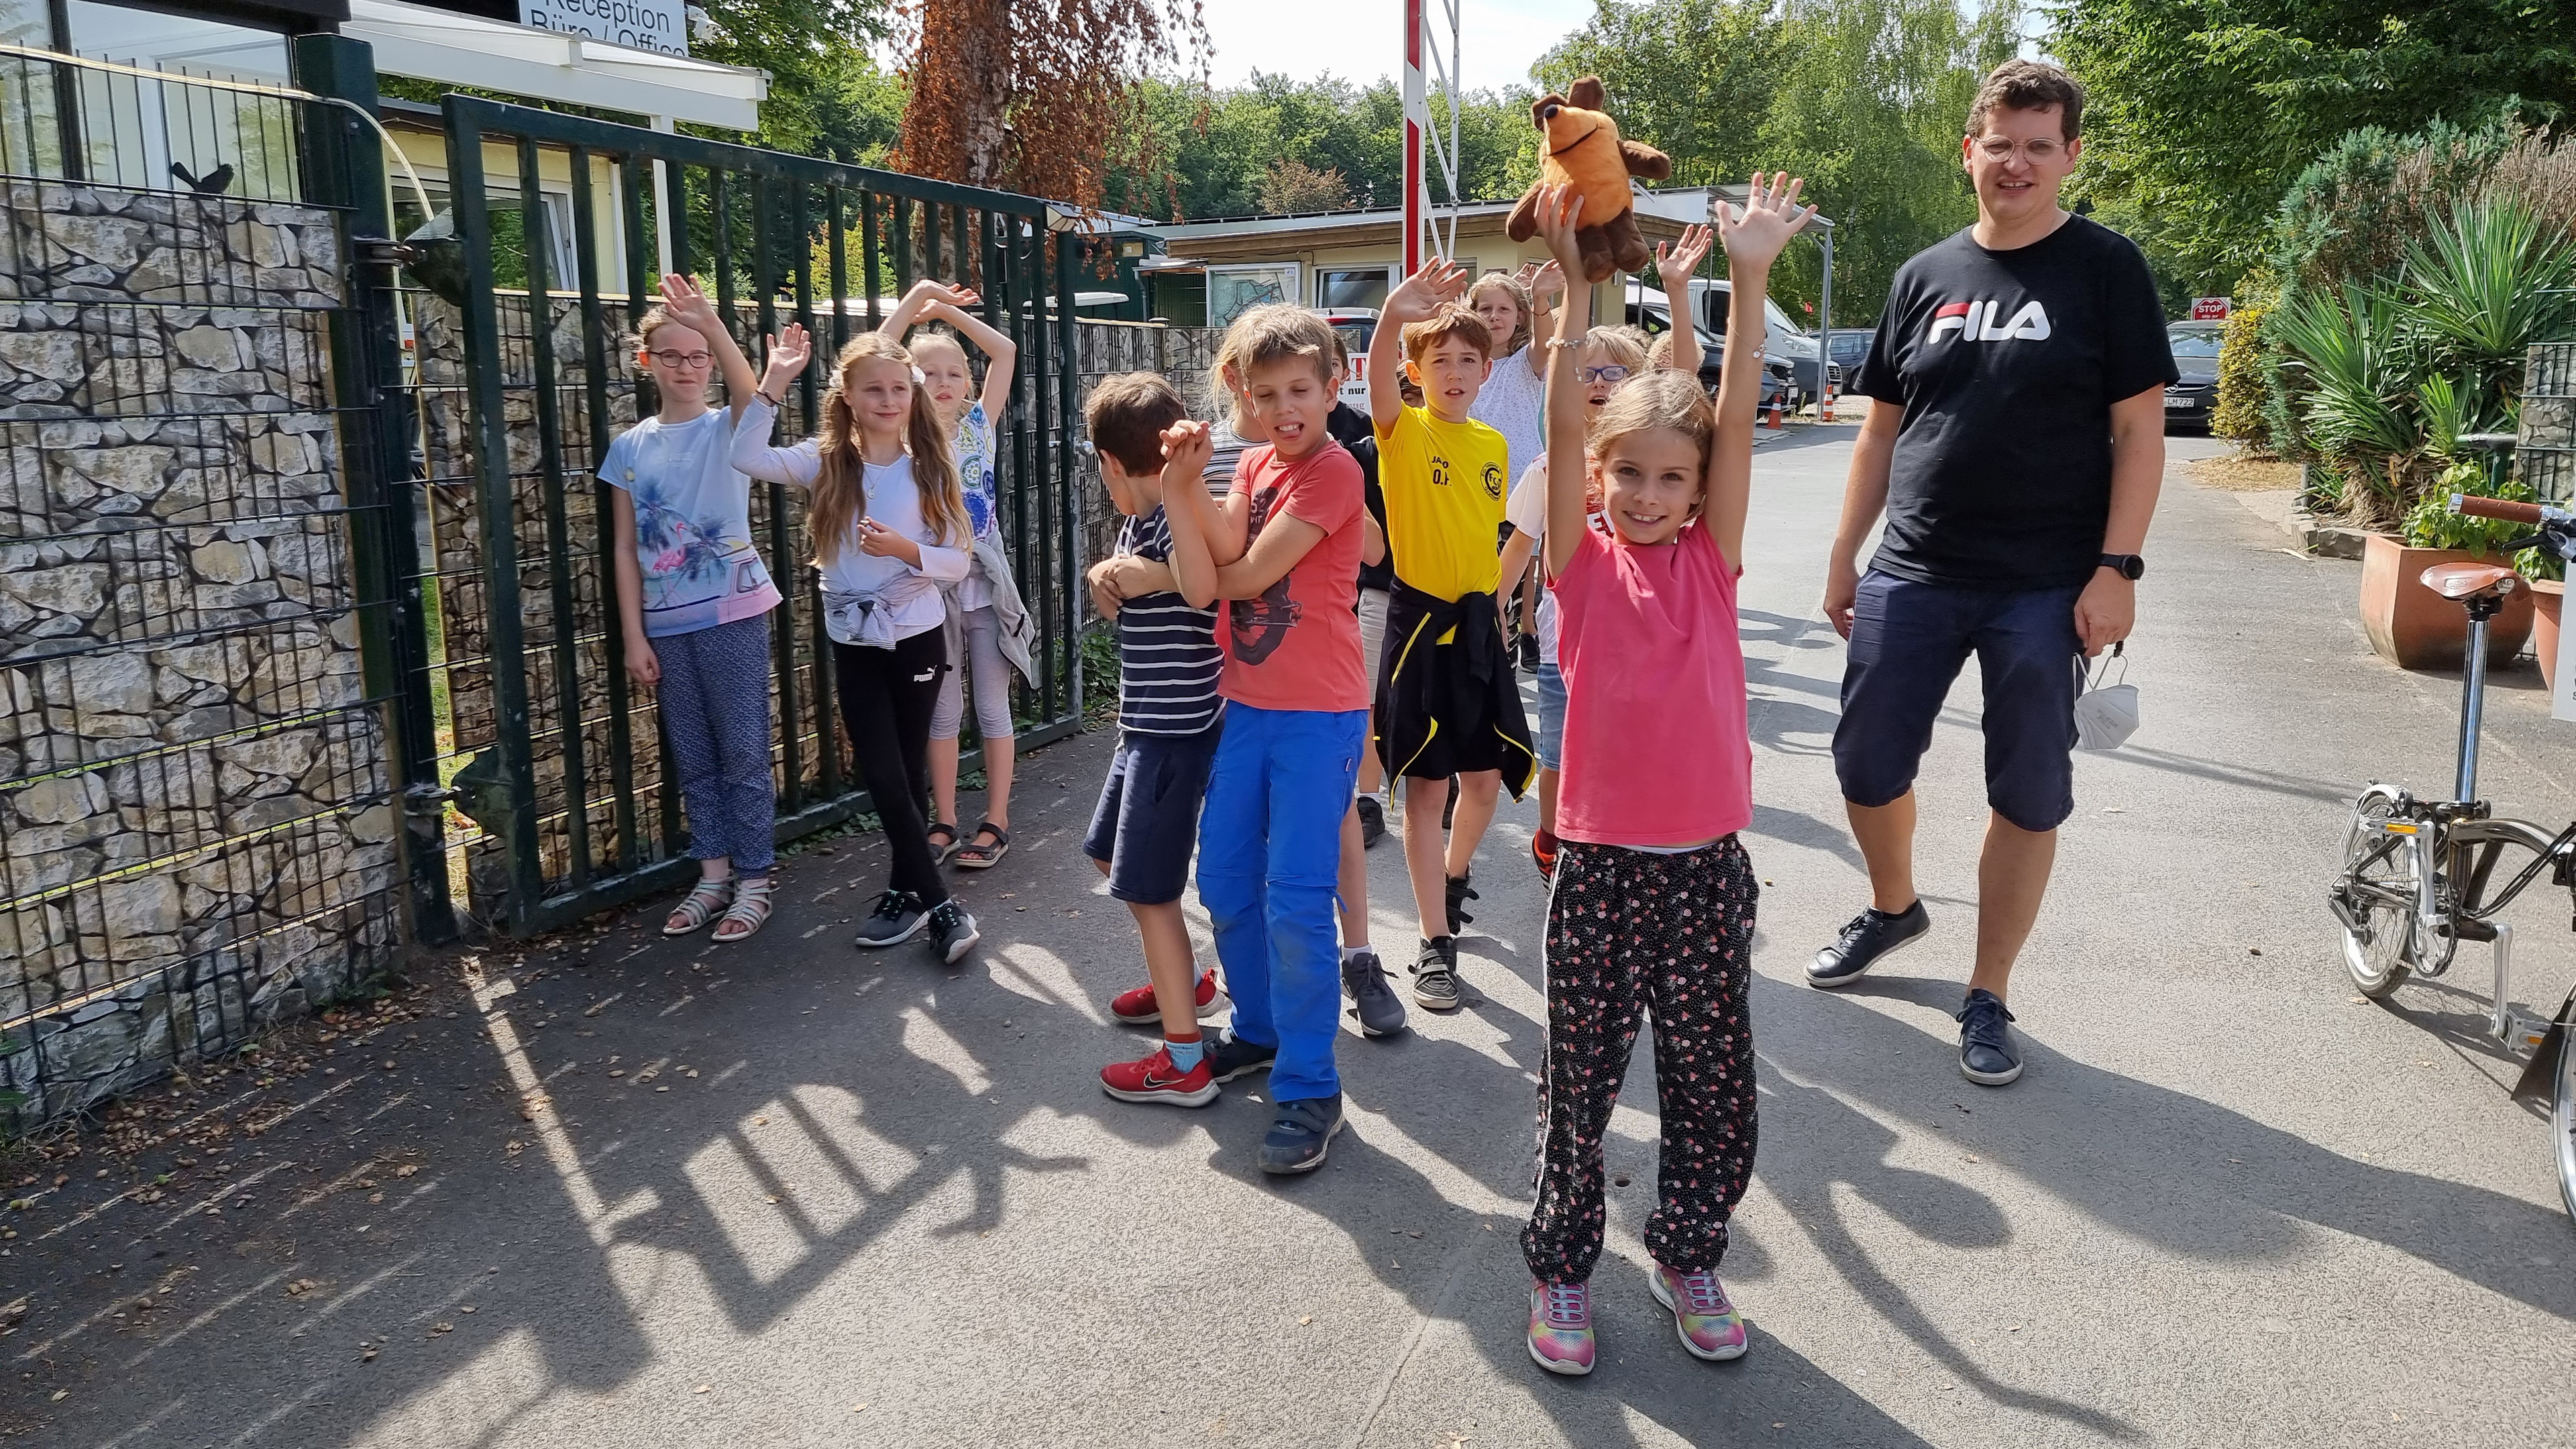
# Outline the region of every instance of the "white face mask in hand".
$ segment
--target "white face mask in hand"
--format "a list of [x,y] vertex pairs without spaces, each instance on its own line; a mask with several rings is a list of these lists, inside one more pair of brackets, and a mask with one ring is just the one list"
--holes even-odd
[[[2138,688],[2125,682],[2124,642],[2114,644],[2111,654],[2103,658],[2098,673],[2090,673],[2080,656],[2076,661],[2079,695],[2072,708],[2078,748],[2094,751],[2116,750],[2127,742],[2141,723]],[[2108,676],[2113,659],[2121,660],[2121,682],[2103,685],[2098,680]]]

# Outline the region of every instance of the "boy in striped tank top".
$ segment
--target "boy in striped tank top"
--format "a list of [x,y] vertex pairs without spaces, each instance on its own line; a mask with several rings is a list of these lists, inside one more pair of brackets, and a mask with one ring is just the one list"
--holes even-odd
[[1214,1002],[1213,981],[1200,983],[1180,902],[1197,837],[1199,817],[1223,720],[1215,607],[1191,605],[1178,591],[1170,564],[1171,534],[1162,506],[1163,432],[1187,415],[1178,393],[1156,374],[1132,373],[1103,379],[1086,404],[1086,422],[1108,493],[1124,517],[1115,554],[1091,568],[1087,577],[1097,611],[1117,624],[1120,661],[1120,738],[1084,845],[1108,879],[1110,894],[1128,904],[1138,923],[1151,985],[1123,994],[1111,1008],[1120,1021],[1163,1023],[1163,1044],[1141,1060],[1112,1064],[1100,1072],[1105,1092],[1122,1100],[1200,1107],[1220,1094],[1198,1024],[1200,1010]]

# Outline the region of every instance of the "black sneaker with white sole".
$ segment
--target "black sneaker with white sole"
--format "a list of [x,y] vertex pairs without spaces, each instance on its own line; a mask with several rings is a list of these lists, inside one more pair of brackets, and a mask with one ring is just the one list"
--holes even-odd
[[1375,795],[1363,795],[1358,797],[1356,804],[1361,826],[1363,848],[1373,847],[1386,833],[1384,805]]
[[1270,1068],[1275,1060],[1278,1048],[1253,1043],[1236,1036],[1230,1026],[1208,1041],[1205,1059],[1216,1083],[1230,1082],[1253,1072]]
[[1382,1038],[1405,1030],[1407,1018],[1405,1010],[1389,982],[1388,974],[1381,960],[1372,950],[1361,949],[1342,963],[1343,993],[1353,1001],[1363,1035]]
[[1811,986],[1830,989],[1844,986],[1859,978],[1880,960],[1922,939],[1929,931],[1929,914],[1919,899],[1904,912],[1892,914],[1868,907],[1844,927],[1834,943],[1820,951],[1805,971]]
[[1960,1064],[1963,1074],[1971,1081],[1984,1086],[2003,1086],[2018,1079],[2022,1066],[2007,1024],[2016,1019],[1999,998],[1982,989],[1971,989],[1956,1017],[1961,1023]]
[[867,920],[863,922],[856,938],[856,945],[872,948],[890,947],[910,939],[921,931],[926,923],[928,913],[913,893],[899,890],[888,890],[881,895]]
[[1457,952],[1454,937],[1445,936],[1422,942],[1417,960],[1411,968],[1414,977],[1413,994],[1419,1004],[1436,1011],[1457,1010],[1461,1004],[1462,998],[1456,974]]
[[932,909],[926,917],[933,947],[945,964],[954,965],[980,941],[980,933],[973,917],[952,897]]

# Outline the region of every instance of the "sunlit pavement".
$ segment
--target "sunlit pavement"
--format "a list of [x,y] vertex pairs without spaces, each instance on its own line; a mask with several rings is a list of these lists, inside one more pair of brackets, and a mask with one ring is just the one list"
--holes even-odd
[[[865,839],[788,862],[778,919],[747,948],[660,941],[657,908],[599,934],[427,963],[394,1011],[299,1030],[272,1087],[238,1071],[92,1135],[80,1157],[17,1164],[0,1260],[0,1431],[48,1445],[795,1445],[2536,1444],[2569,1421],[2576,1256],[2536,1116],[2504,1095],[2518,1068],[2482,1036],[2482,958],[2381,1008],[2354,999],[2321,902],[2351,792],[2372,775],[2446,780],[2457,685],[2372,661],[2352,615],[2358,565],[2310,561],[2229,495],[2169,482],[2132,658],[2146,724],[2122,753],[2083,757],[2051,902],[2014,985],[2028,1072],[2001,1092],[1958,1076],[1952,1022],[1970,949],[1983,790],[1971,670],[1925,764],[1920,872],[1936,931],[1892,973],[1831,996],[1801,984],[1804,961],[1865,899],[1827,758],[1842,649],[1814,608],[1852,429],[1799,429],[1761,452],[1743,595],[1760,804],[1748,844],[1765,885],[1754,1005],[1764,1087],[1761,1158],[1724,1271],[1754,1326],[1751,1354],[1730,1366],[1691,1361],[1647,1293],[1639,1234],[1654,1182],[1652,1060],[1642,1047],[1610,1148],[1612,1245],[1595,1278],[1602,1365],[1588,1381],[1553,1380],[1527,1360],[1517,1230],[1528,1187],[1543,1005],[1529,803],[1505,806],[1479,859],[1466,1010],[1384,1043],[1342,1038],[1352,1126],[1314,1177],[1275,1183],[1252,1168],[1268,1105],[1258,1076],[1198,1113],[1111,1102],[1092,1073],[1152,1039],[1108,1022],[1109,997],[1141,979],[1130,925],[1078,848],[1110,740],[1097,734],[1032,758],[1002,867],[957,882],[986,939],[962,969],[847,945],[883,868]],[[2499,679],[2485,777],[2492,798],[2538,819],[2576,815],[2575,735],[2546,721],[2529,667]],[[2574,977],[2564,896],[2537,890],[2517,911],[2522,1001],[2554,1004]],[[1415,936],[1397,847],[1372,854],[1376,943],[1400,973]]]

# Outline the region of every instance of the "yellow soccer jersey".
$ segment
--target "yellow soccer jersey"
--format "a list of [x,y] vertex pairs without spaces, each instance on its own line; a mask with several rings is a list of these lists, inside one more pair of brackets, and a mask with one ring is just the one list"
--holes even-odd
[[1406,407],[1392,427],[1379,435],[1379,480],[1386,506],[1386,530],[1398,577],[1409,586],[1445,601],[1496,590],[1499,577],[1499,533],[1504,519],[1507,443],[1502,433],[1479,421],[1446,423],[1424,408]]

